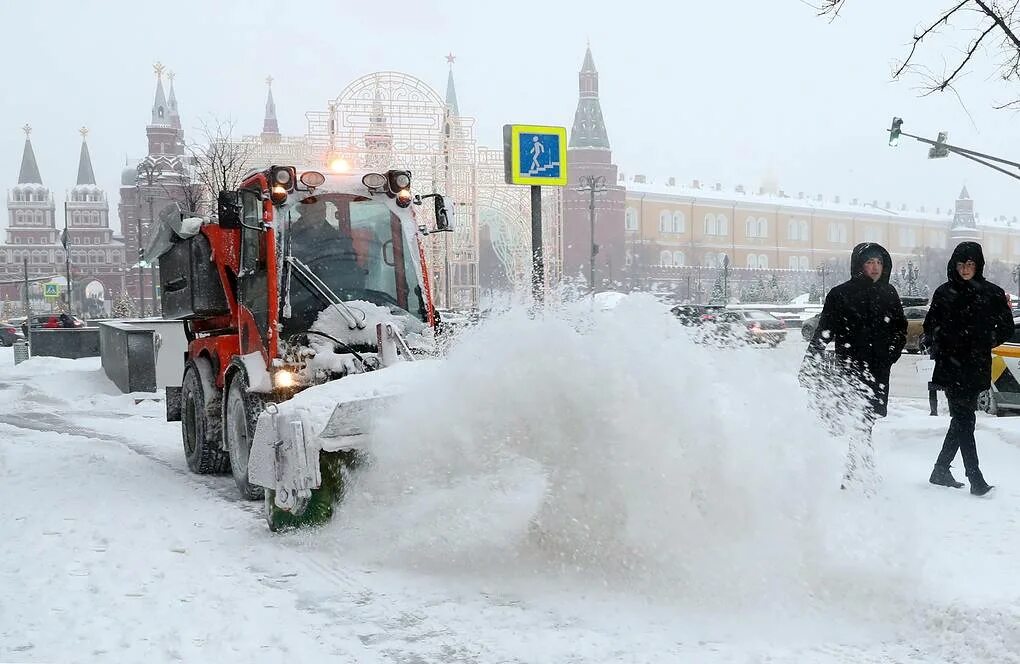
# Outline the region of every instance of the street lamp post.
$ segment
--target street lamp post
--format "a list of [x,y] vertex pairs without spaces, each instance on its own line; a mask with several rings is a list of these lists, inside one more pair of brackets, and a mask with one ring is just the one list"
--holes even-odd
[[142,231],[141,216],[139,215],[136,220],[136,228],[138,248],[137,255],[138,288],[139,308],[139,317],[144,319],[145,311],[144,280],[142,262],[142,250],[141,245]]
[[1020,298],[1020,263],[1013,268],[1012,273],[1012,281],[1018,285],[1018,298]]
[[579,186],[575,191],[584,192],[589,192],[589,209],[590,231],[590,254],[589,277],[590,285],[593,294],[596,290],[595,278],[594,274],[595,258],[598,251],[598,246],[595,242],[595,195],[599,193],[604,193],[608,191],[605,185],[605,177],[589,175],[579,178]]
[[728,303],[729,298],[728,287],[728,274],[730,262],[728,255],[723,255],[723,304]]
[[821,278],[821,292],[820,297],[821,301],[824,301],[826,292],[826,276],[829,272],[828,266],[824,263],[821,263],[817,268]]
[[[150,265],[151,292],[152,298],[151,313],[154,318],[157,314],[158,310],[157,298],[156,267],[155,263]],[[153,209],[153,197],[150,192],[148,199],[150,228],[150,235],[155,232],[155,223]],[[141,250],[141,243],[140,246],[140,252]]]
[[68,245],[70,241],[69,231],[67,202],[65,200],[64,207],[65,227],[61,238],[65,257],[65,272],[67,301],[68,313],[73,315],[73,289],[70,272],[70,258]]

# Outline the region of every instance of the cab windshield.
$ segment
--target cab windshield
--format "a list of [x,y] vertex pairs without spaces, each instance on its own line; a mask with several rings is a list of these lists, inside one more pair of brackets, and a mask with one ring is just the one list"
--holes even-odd
[[[280,216],[288,226],[285,235],[290,254],[303,263],[344,301],[361,300],[389,308],[393,313],[408,313],[424,322],[427,314],[414,260],[413,246],[404,235],[401,221],[383,201],[350,194],[323,194],[285,205]],[[283,319],[285,330],[290,333],[307,331],[327,304],[301,279],[295,277],[290,280],[291,319]]]

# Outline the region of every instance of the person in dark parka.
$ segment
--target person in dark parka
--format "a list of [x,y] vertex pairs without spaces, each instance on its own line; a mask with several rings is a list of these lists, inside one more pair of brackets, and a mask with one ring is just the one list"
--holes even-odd
[[935,290],[923,325],[925,334],[933,346],[936,363],[932,381],[946,390],[951,420],[942,448],[929,480],[934,484],[959,488],[963,486],[951,475],[950,464],[960,450],[972,494],[984,495],[991,489],[980,470],[974,435],[978,395],[991,387],[991,350],[1011,337],[1014,327],[1008,300],[1002,288],[984,279],[983,270],[985,263],[981,246],[975,242],[963,242],[956,247],[947,266],[948,281]]
[[[874,466],[871,431],[875,421],[887,414],[890,370],[899,358],[905,345],[907,324],[898,294],[888,281],[892,267],[890,254],[878,243],[861,243],[854,248],[851,258],[851,278],[828,292],[816,330],[808,346],[801,379],[814,385],[818,399],[830,402],[823,405],[829,416],[830,424],[850,409],[851,445],[844,485],[854,479],[859,466],[872,471]],[[835,372],[820,369],[825,347],[830,342],[834,343]],[[861,397],[860,408],[853,408],[854,395]]]

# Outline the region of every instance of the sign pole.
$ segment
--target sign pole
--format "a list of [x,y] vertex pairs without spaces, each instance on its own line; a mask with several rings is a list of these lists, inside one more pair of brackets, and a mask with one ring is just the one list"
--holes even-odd
[[26,338],[31,348],[31,334],[32,326],[29,289],[28,266],[28,259],[27,257],[23,259],[24,291],[24,296],[26,323]]
[[542,231],[541,186],[531,185],[531,192],[532,252],[532,278],[533,296],[536,302],[541,303],[544,299],[544,267]]
[[545,275],[542,224],[542,186],[565,186],[567,182],[567,133],[564,127],[540,125],[505,124],[503,128],[504,166],[505,183],[513,185],[530,185],[532,233],[532,292],[534,301],[541,304],[544,300]]

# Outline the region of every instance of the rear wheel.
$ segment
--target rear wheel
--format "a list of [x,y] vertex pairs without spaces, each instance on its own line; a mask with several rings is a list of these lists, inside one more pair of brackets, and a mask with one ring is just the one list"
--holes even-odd
[[224,409],[224,434],[233,476],[241,497],[247,500],[257,500],[262,498],[264,494],[263,488],[250,483],[248,477],[248,462],[257,421],[266,404],[262,397],[249,391],[249,382],[244,369],[237,369],[230,377]]
[[[210,388],[212,371],[211,366],[207,360],[201,358],[187,363],[182,383],[181,396],[182,437],[186,461],[190,471],[199,474],[224,473],[229,465],[229,458],[220,448],[220,401],[219,394],[206,394]],[[204,381],[203,374],[207,377]]]

